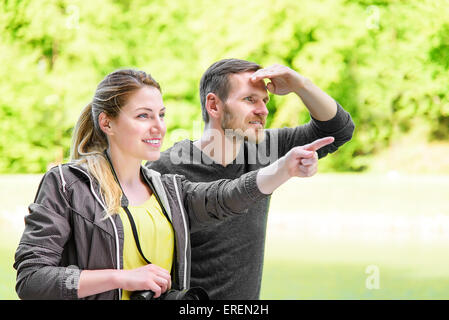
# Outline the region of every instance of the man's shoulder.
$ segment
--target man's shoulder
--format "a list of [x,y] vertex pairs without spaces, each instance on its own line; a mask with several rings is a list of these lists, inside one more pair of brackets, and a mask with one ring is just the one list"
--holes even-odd
[[186,158],[190,157],[192,141],[187,139],[175,143],[175,144],[164,151],[160,153],[160,158],[155,161],[150,161],[146,162],[145,166],[150,169],[163,173],[170,171],[171,168],[181,163]]
[[192,141],[188,139],[185,139],[174,143],[172,146],[165,150],[161,152],[161,158],[164,157],[170,156],[170,153],[174,151],[181,150],[190,150],[193,142]]

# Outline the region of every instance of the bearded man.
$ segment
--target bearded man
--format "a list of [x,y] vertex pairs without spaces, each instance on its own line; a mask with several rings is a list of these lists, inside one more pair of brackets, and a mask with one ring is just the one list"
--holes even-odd
[[[175,173],[183,175],[189,180],[199,182],[206,182],[222,179],[234,179],[250,171],[259,169],[282,157],[293,147],[300,146],[315,152],[315,162],[311,159],[304,159],[300,168],[306,177],[315,173],[317,160],[336,150],[352,138],[354,124],[349,114],[336,101],[306,78],[290,68],[280,65],[274,65],[264,69],[256,63],[237,59],[225,59],[212,64],[203,75],[200,82],[200,95],[203,119],[205,126],[201,138],[195,141],[187,140],[180,141],[163,153],[158,161],[146,164],[151,168],[162,173]],[[260,201],[245,213],[234,217],[208,228],[192,230],[191,237],[191,286],[200,286],[206,289],[212,299],[227,299],[250,300],[259,299],[262,275],[269,198]],[[296,94],[302,101],[312,117],[308,123],[292,128],[279,128],[265,129],[266,119],[269,112],[267,106],[269,99],[269,92],[276,95]],[[314,140],[330,136],[335,137],[334,142],[315,151],[310,145]],[[302,210],[298,201],[298,210]]]

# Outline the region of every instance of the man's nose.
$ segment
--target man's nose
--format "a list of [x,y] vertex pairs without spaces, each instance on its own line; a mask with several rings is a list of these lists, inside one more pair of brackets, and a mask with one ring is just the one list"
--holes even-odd
[[258,115],[263,116],[267,116],[269,112],[265,103],[266,102],[260,101],[257,106],[255,110],[254,111],[255,114]]

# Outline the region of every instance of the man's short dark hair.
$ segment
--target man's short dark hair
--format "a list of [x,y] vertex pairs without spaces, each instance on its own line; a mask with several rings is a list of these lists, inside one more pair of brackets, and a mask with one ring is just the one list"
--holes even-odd
[[228,76],[231,74],[240,73],[250,71],[256,71],[262,68],[261,66],[253,62],[237,59],[223,59],[211,65],[202,76],[200,83],[200,96],[202,111],[202,118],[205,123],[209,122],[209,116],[206,109],[206,96],[210,93],[214,93],[225,103],[229,93],[230,85]]

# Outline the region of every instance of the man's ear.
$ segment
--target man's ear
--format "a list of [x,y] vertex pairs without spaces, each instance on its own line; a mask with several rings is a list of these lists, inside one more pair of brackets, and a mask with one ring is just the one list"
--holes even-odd
[[216,94],[212,93],[209,93],[206,97],[206,109],[208,113],[210,118],[214,119],[218,119],[221,117],[223,105],[221,101]]
[[111,121],[107,115],[103,112],[101,112],[98,119],[99,121],[99,126],[102,131],[107,135],[113,135],[114,133],[112,129]]

